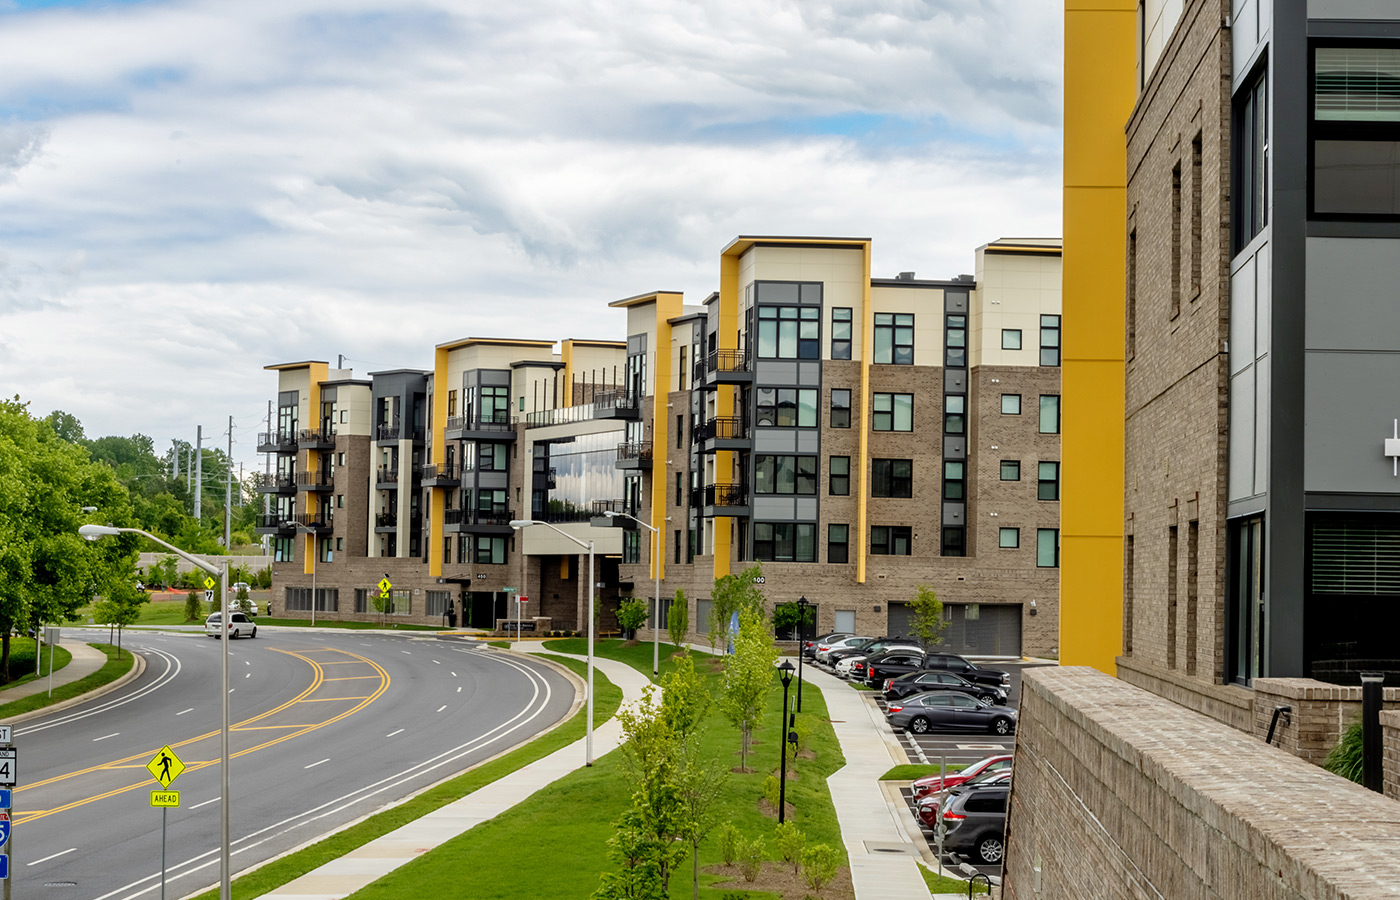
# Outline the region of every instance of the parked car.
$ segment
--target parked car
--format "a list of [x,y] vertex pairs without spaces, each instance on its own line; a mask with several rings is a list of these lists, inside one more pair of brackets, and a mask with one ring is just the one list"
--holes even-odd
[[945,775],[931,775],[915,780],[911,785],[914,799],[919,800],[939,794],[951,788],[962,784],[984,772],[1008,771],[1011,767],[1013,757],[1007,753],[988,757],[971,764],[957,772],[950,772]]
[[841,657],[855,655],[868,656],[876,652],[891,648],[896,645],[912,647],[914,649],[920,649],[916,641],[900,638],[882,637],[865,643],[857,647],[849,644],[840,650],[833,650],[828,653],[827,660],[834,667]]
[[946,829],[943,840],[943,851],[976,858],[982,864],[994,865],[1002,862],[1005,846],[1005,830],[1007,803],[1011,786],[1009,775],[1005,781],[974,785],[964,785],[949,792],[940,809],[940,818]]
[[819,664],[828,663],[830,654],[835,650],[849,648],[858,649],[875,639],[869,636],[847,635],[837,638],[818,642],[814,658]]
[[997,706],[956,691],[935,691],[916,695],[888,704],[886,714],[888,722],[895,731],[908,730],[916,735],[935,731],[971,731],[1007,735],[1014,732],[1017,714],[1017,710],[1003,706]]
[[933,670],[925,669],[885,679],[882,685],[884,697],[888,700],[897,700],[918,693],[935,690],[957,690],[999,705],[1005,705],[1007,701],[1007,692],[1005,688],[972,683],[959,675],[943,670]]
[[940,669],[950,671],[976,683],[995,686],[1010,687],[1010,678],[1007,672],[997,669],[981,667],[956,654],[940,652],[929,653],[925,667],[931,669]]
[[995,784],[1010,783],[1012,771],[1007,769],[999,772],[991,772],[948,791],[941,795],[935,794],[916,801],[916,812],[921,825],[930,830],[936,830],[940,818],[949,801],[949,797],[961,792],[965,788],[971,788]]
[[834,674],[839,677],[850,679],[852,668],[859,663],[863,665],[865,657],[857,655],[843,658],[836,663],[833,668]]
[[866,660],[865,679],[870,686],[882,689],[886,680],[924,669],[925,653],[917,648],[913,650],[894,648],[872,655],[868,655]]
[[[229,639],[245,637],[257,638],[257,627],[247,615],[239,611],[230,612],[227,626]],[[216,612],[210,614],[206,620],[205,628],[207,636],[219,637],[221,633],[221,613]]]
[[851,633],[841,632],[832,632],[804,642],[802,646],[802,654],[808,658],[815,659],[817,651],[821,646],[825,645],[829,646],[831,643],[851,636]]
[[869,662],[885,655],[896,651],[909,654],[922,653],[918,645],[898,643],[889,643],[882,646],[878,652],[865,653],[863,659],[854,663],[851,668],[848,677],[853,681],[863,681],[867,679]]

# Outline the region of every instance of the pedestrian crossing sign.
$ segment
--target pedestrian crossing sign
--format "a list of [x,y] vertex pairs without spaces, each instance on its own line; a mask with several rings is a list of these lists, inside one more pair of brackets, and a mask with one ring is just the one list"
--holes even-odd
[[146,765],[147,769],[163,788],[167,788],[187,767],[167,744]]

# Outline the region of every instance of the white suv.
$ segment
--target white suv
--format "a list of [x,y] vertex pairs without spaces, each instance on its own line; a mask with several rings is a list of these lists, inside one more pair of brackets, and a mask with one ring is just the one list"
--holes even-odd
[[[232,639],[246,636],[256,639],[257,631],[256,626],[246,614],[234,610],[230,615],[228,626],[228,637]],[[219,638],[221,631],[221,613],[216,612],[209,615],[206,621],[206,635]]]

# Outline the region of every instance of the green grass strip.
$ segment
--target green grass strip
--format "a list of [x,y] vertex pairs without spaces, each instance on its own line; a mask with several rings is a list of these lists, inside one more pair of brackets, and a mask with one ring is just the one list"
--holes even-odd
[[[969,885],[968,881],[946,876],[941,876],[928,868],[923,864],[919,864],[919,870],[931,894],[956,894],[964,897],[968,896]],[[989,887],[984,882],[978,882],[972,889],[974,895],[990,893]]]
[[35,641],[30,638],[12,638],[8,669],[12,673],[25,673],[0,685],[0,689],[6,689],[25,684],[41,678],[46,678],[49,671],[50,649],[52,649],[53,669],[56,673],[71,663],[71,653],[60,645],[50,648],[47,644],[43,649],[37,674],[35,670]]
[[[895,766],[881,776],[879,781],[910,781],[930,775],[942,774],[939,764],[905,764]],[[947,772],[951,773],[961,771],[963,765],[947,765]]]
[[[459,799],[583,737],[585,732],[585,715],[582,707],[567,722],[530,742],[357,824],[267,864],[232,881],[232,896],[238,900],[259,897],[406,824]],[[600,673],[595,673],[595,727],[613,716],[621,702],[622,692]],[[582,677],[586,664],[572,660],[550,657]],[[218,888],[197,896],[196,900],[218,900]]]
[[95,648],[104,652],[108,660],[99,670],[77,681],[55,687],[51,696],[43,692],[0,705],[0,719],[12,717],[80,696],[85,693],[115,681],[130,670],[135,663],[131,651],[123,650],[119,659],[115,646],[94,643]]

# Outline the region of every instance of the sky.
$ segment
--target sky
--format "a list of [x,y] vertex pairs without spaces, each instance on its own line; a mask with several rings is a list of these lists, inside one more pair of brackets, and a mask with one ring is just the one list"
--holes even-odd
[[717,288],[720,250],[740,233],[872,237],[874,275],[945,278],[972,271],[975,247],[997,238],[1060,235],[1063,9],[1044,0],[713,0],[699,3],[664,0],[396,0],[0,0],[0,358],[0,396],[20,396],[38,416],[60,408],[80,418],[88,436],[146,434],[160,447],[196,436],[226,448],[231,415],[234,459],[260,471],[255,442],[277,383],[268,363],[343,357],[356,374],[401,367],[431,368],[433,345],[462,337],[625,339],[624,314],[606,303],[653,290],[681,290],[692,304]]

